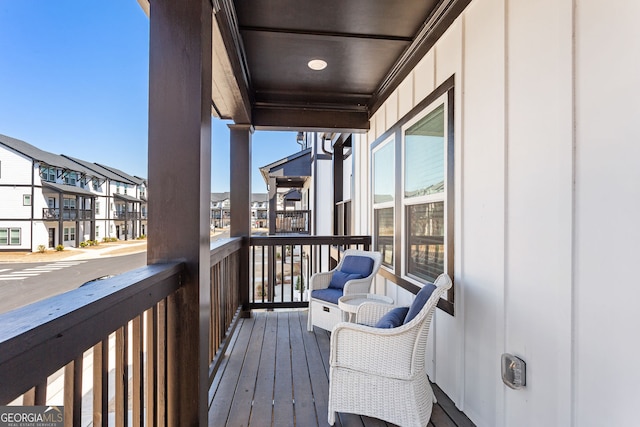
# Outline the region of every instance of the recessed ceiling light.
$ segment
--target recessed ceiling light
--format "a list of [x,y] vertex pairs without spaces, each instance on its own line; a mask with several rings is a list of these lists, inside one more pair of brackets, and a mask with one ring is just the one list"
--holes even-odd
[[319,59],[313,59],[308,62],[308,67],[313,70],[322,70],[326,68],[327,66],[327,62],[323,60]]

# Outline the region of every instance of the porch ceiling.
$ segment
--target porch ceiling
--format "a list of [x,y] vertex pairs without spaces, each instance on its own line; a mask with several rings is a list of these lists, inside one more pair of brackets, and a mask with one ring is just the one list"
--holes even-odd
[[[366,0],[328,0],[321,2],[314,0],[213,0],[221,9],[215,13],[213,36],[214,90],[212,95],[214,114],[241,123],[251,123],[258,129],[284,129],[330,131],[366,131],[369,127],[369,118],[393,91],[471,0],[390,0],[373,2]],[[311,59],[323,59],[328,66],[322,71],[311,70],[307,64]]]

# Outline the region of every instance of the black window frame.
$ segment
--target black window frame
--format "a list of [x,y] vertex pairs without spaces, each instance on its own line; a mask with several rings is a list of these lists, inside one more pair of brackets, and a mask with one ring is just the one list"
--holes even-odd
[[[447,143],[445,157],[446,165],[447,183],[444,196],[446,201],[445,207],[446,227],[445,234],[446,244],[445,255],[447,259],[446,272],[451,278],[454,285],[438,303],[438,308],[453,316],[454,315],[455,287],[454,269],[455,263],[454,251],[455,231],[454,227],[455,197],[454,162],[455,130],[455,76],[452,75],[414,107],[404,116],[375,140],[370,146],[372,163],[373,163],[373,153],[379,145],[383,144],[393,137],[396,148],[395,153],[395,166],[396,196],[394,200],[395,225],[394,240],[394,269],[383,268],[379,271],[381,275],[401,287],[413,293],[417,293],[421,288],[421,284],[425,282],[406,275],[404,266],[406,254],[403,249],[403,237],[406,232],[406,225],[404,195],[402,187],[403,173],[402,145],[404,141],[403,131],[405,126],[416,118],[425,114],[425,110],[429,110],[440,98],[444,97],[446,101],[446,127],[445,131]],[[372,215],[375,219],[375,204],[372,203]]]

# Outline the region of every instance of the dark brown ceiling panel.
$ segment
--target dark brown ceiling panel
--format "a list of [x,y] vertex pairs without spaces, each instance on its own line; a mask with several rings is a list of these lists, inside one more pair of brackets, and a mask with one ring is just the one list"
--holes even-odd
[[[245,104],[250,103],[252,125],[266,130],[270,128],[300,130],[367,130],[370,116],[392,92],[471,0],[216,0],[222,7],[217,17],[234,72]],[[322,59],[328,63],[323,71],[313,71],[307,65],[310,59]]]
[[[338,93],[372,94],[376,89],[378,84],[395,60],[410,43],[400,41],[395,41],[322,36],[251,31],[241,31],[247,56],[247,60],[251,70],[253,89],[264,90],[317,92],[326,91]],[[307,65],[310,59],[324,59],[328,65],[323,71],[312,71]]]
[[390,36],[391,37],[413,37],[437,2],[436,0],[409,1],[405,0],[244,0],[235,2],[240,27],[247,26],[277,28],[312,32],[316,31]]

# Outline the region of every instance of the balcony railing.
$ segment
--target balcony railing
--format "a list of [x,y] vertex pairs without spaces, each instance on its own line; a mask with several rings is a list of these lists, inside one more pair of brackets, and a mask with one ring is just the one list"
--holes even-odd
[[289,211],[276,211],[275,234],[293,233],[308,234],[310,233],[309,223],[310,215],[311,211],[307,210],[291,210]]
[[[142,215],[141,212],[116,211],[113,212],[113,217],[114,219],[127,220],[135,220],[142,219]],[[146,213],[144,217],[145,219],[146,217]]]
[[[166,425],[168,390],[175,386],[168,376],[168,354],[171,350],[167,302],[181,287],[184,265],[179,262],[147,266],[112,278],[103,280],[22,308],[0,315],[0,406],[12,403],[28,405],[64,405],[66,425],[105,425],[109,417],[111,398],[115,403],[116,425],[126,425],[131,418],[134,425]],[[210,250],[211,281],[207,300],[211,302],[209,314],[209,383],[211,382],[240,312],[238,287],[239,269],[239,251],[242,247],[242,239],[236,238],[217,242]],[[92,407],[92,411],[82,411],[83,405]],[[90,379],[83,378],[83,372],[90,372]]]
[[43,220],[59,220],[62,210],[62,219],[70,221],[81,220],[90,220],[94,219],[93,211],[89,209],[61,208],[63,209],[58,208],[43,208]]
[[[116,418],[116,425],[127,425],[128,419],[133,420],[133,425],[166,425],[169,396],[181,386],[170,375],[170,355],[175,353],[171,336],[171,313],[168,304],[180,296],[185,268],[181,262],[148,266],[97,282],[25,307],[0,315],[0,404],[47,405],[63,405],[67,425],[104,425],[104,420]],[[312,273],[332,269],[346,247],[369,249],[370,236],[317,237],[301,236],[277,236],[225,239],[215,242],[210,251],[210,294],[203,296],[208,312],[208,378],[203,380],[211,384],[221,363],[244,304],[251,308],[305,307],[307,283]],[[240,286],[243,267],[241,252],[249,249],[249,290]],[[261,285],[265,291],[258,295],[256,285]]]
[[283,308],[306,307],[308,303],[307,293],[309,280],[312,274],[321,271],[327,271],[335,267],[344,249],[351,248],[369,250],[371,243],[371,236],[274,236],[266,237],[252,236],[250,240],[250,258],[249,295],[251,308]]
[[94,219],[93,211],[90,209],[81,209],[83,210],[78,210],[78,219],[83,220],[90,220]]
[[58,220],[60,217],[60,209],[58,208],[43,208],[43,213],[42,215],[44,220]]

